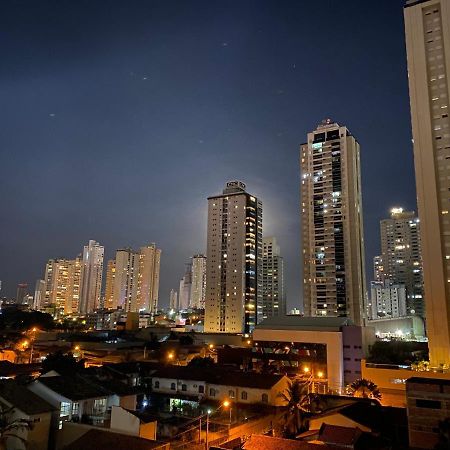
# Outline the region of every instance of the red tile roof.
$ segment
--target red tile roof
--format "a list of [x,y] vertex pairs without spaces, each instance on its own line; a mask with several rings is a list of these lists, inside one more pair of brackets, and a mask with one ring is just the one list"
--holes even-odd
[[252,435],[249,440],[244,443],[244,450],[328,450],[335,449],[335,447],[331,447],[327,445],[322,445],[312,444],[307,442],[260,435]]
[[355,428],[332,425],[327,424],[323,423],[320,429],[319,433],[318,440],[323,442],[327,444],[343,446],[353,447],[356,443],[363,433],[359,428],[355,427]]
[[149,450],[166,449],[170,447],[166,444],[134,436],[127,435],[95,429],[91,429],[85,434],[67,446],[62,449],[65,450],[139,450]]

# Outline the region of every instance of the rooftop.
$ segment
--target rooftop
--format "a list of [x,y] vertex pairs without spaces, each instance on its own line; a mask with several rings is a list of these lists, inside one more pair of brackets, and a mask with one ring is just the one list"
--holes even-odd
[[244,445],[244,450],[317,450],[329,450],[334,449],[337,447],[332,447],[325,444],[321,445],[312,444],[307,442],[261,435],[252,435],[249,440],[246,441]]
[[77,401],[78,400],[103,397],[114,395],[123,396],[136,394],[140,392],[138,389],[129,386],[117,380],[102,380],[87,376],[86,377],[79,375],[62,376],[42,376],[37,380],[53,391],[71,400]]
[[353,428],[341,426],[327,424],[323,423],[320,429],[318,439],[327,444],[333,445],[354,446],[363,433],[358,427]]
[[268,318],[256,326],[255,330],[265,329],[276,330],[287,330],[310,331],[340,331],[341,327],[345,326],[354,325],[350,318],[342,317],[305,317],[297,315],[285,315],[287,316],[274,317]]
[[34,415],[52,411],[56,409],[40,397],[32,392],[24,386],[17,384],[17,382],[13,380],[2,380],[0,383],[0,398],[3,398],[7,402],[24,413],[30,415]]
[[98,429],[91,429],[85,434],[62,449],[65,450],[108,450],[112,449],[117,450],[150,450],[167,448],[167,444],[134,436],[111,432],[105,431]]

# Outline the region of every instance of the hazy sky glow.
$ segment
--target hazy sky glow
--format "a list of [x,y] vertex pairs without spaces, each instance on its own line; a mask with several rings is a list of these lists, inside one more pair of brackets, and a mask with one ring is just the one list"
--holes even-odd
[[0,278],[3,282],[2,295],[15,296],[17,282],[26,281],[33,287],[36,279],[42,277],[46,260],[53,257],[74,258],[90,238],[104,244],[107,258],[112,257],[116,248],[156,242],[162,250],[160,304],[167,305],[170,288],[177,288],[188,256],[206,250],[206,197],[220,192],[228,179],[239,179],[247,184],[248,191],[264,201],[264,234],[277,236],[285,259],[289,307],[300,305],[299,146],[322,119],[328,117],[349,128],[361,144],[363,197],[368,272],[379,249],[379,220],[395,205],[416,209],[402,10],[403,0],[384,0],[373,2],[327,0],[319,2],[264,0],[195,1],[5,0],[0,1],[0,99],[1,141],[0,188],[1,199]]

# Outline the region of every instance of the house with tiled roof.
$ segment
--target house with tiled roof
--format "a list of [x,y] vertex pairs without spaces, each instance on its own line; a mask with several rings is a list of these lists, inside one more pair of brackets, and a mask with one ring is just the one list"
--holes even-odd
[[63,376],[56,373],[51,373],[42,375],[27,387],[33,392],[58,409],[60,417],[60,428],[64,421],[88,422],[97,425],[102,425],[110,417],[111,406],[122,406],[128,409],[136,409],[138,392],[135,388],[114,380],[101,381],[77,374]]
[[135,436],[107,431],[99,429],[91,429],[82,436],[63,448],[62,450],[137,450],[170,450],[170,444],[153,441]]
[[289,381],[287,377],[283,375],[263,374],[231,371],[221,368],[210,368],[206,369],[170,365],[157,370],[152,376],[152,389],[153,393],[168,394],[174,397],[191,398],[197,400],[203,400],[208,399],[220,402],[227,399],[244,404],[254,404],[261,403],[274,406],[283,404],[283,399],[278,395],[287,389]]

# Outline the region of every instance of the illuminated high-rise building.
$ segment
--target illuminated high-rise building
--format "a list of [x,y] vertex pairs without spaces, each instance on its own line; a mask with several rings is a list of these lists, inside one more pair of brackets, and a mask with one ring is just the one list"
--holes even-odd
[[138,309],[150,312],[156,312],[158,307],[159,283],[161,250],[156,248],[156,245],[154,243],[140,248],[139,257],[139,271],[138,284],[137,299]]
[[115,260],[108,260],[107,265],[106,274],[105,297],[104,307],[107,309],[113,309],[114,303],[114,286],[115,278],[116,264]]
[[88,245],[84,246],[83,254],[82,277],[82,281],[79,308],[79,312],[82,314],[90,313],[100,307],[100,303],[102,284],[104,247],[94,240],[90,240]]
[[205,308],[206,286],[206,256],[201,254],[197,254],[192,257],[192,280],[190,298],[190,304],[191,308],[203,309]]
[[127,248],[125,249],[120,249],[116,251],[115,268],[115,272],[113,288],[113,300],[112,309],[116,309],[119,308],[125,311],[136,312],[138,309],[137,299],[139,264],[140,260],[139,253]]
[[261,308],[262,294],[262,203],[254,196],[246,192],[244,183],[237,181],[228,182],[222,194],[208,198],[207,255],[206,293],[205,310],[205,332],[234,333],[250,333],[254,327],[257,319],[257,307]]
[[418,208],[421,231],[421,239],[427,331],[429,346],[430,362],[432,366],[446,365],[450,364],[450,170],[450,127],[449,108],[450,94],[448,78],[450,74],[450,0],[408,0],[404,9],[409,86]]
[[283,258],[280,254],[280,248],[277,244],[276,238],[272,237],[263,238],[262,276],[262,302],[261,315],[257,321],[270,317],[277,316],[282,316],[286,314],[285,305],[284,278],[284,263]]
[[81,289],[82,267],[82,261],[80,256],[73,260],[61,259],[52,259],[47,262],[44,279],[45,289],[45,294],[44,301],[39,306],[41,309],[50,305],[54,305],[56,313],[59,315],[76,314],[79,309],[80,293]]
[[156,312],[158,305],[159,285],[160,263],[161,250],[156,248],[156,244],[151,244],[147,246],[141,247],[139,251],[135,251],[130,248],[117,250],[115,260],[108,262],[107,275],[107,280],[105,294],[105,303],[109,309],[113,309],[120,308],[132,312],[143,310],[150,312]]
[[[424,317],[423,284],[420,237],[420,223],[414,211],[405,211],[401,208],[392,208],[390,218],[381,220],[380,225],[382,270],[383,278],[378,281],[388,280],[394,284],[401,284],[405,286],[406,292],[406,310],[407,314],[415,314]],[[380,271],[380,266],[374,269]]]
[[378,282],[382,282],[386,279],[384,269],[383,259],[381,255],[376,255],[373,260],[374,270],[374,280]]
[[306,316],[339,316],[351,318],[356,325],[364,322],[365,274],[360,165],[360,146],[356,139],[345,126],[326,120],[307,136],[307,143],[303,144],[300,151],[301,169],[301,201],[302,223],[304,310]]

